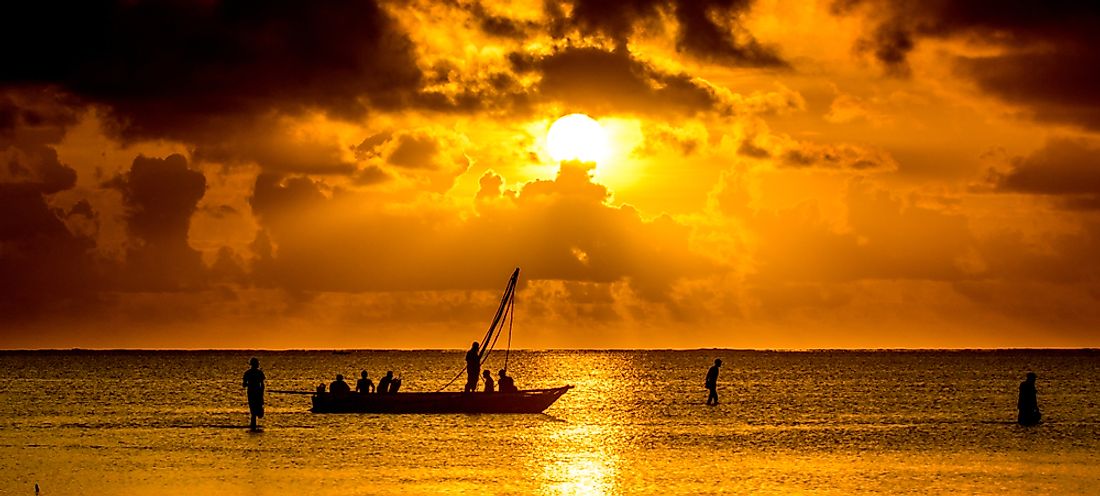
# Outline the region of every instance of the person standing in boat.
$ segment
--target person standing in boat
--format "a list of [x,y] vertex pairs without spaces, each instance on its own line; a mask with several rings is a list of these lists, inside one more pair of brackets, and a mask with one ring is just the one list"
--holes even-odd
[[492,377],[489,369],[485,369],[482,374],[484,385],[484,393],[494,393],[495,391],[494,381]]
[[706,376],[705,382],[705,386],[709,391],[708,398],[706,404],[709,405],[718,405],[717,382],[720,367],[722,363],[721,359],[715,359],[714,364],[709,370]]
[[515,385],[512,377],[507,375],[505,369],[498,370],[499,382],[499,392],[504,393],[510,393],[519,392]]
[[264,403],[265,375],[259,368],[259,360],[254,357],[250,359],[250,369],[245,372],[243,376],[242,387],[247,389],[247,396],[251,418],[250,425],[250,430],[257,431],[257,418],[264,418]]
[[363,394],[367,394],[371,393],[375,391],[375,386],[373,382],[369,377],[367,371],[363,370],[361,373],[361,378],[357,380],[357,384],[355,390],[358,393]]
[[336,374],[336,380],[332,382],[329,386],[329,390],[332,395],[337,396],[344,395],[350,393],[351,389],[345,380],[343,374]]
[[476,388],[478,383],[478,372],[480,369],[480,365],[479,344],[475,340],[465,356],[468,379],[463,392],[476,392]]
[[1020,384],[1019,388],[1018,407],[1018,424],[1025,426],[1031,426],[1039,424],[1041,419],[1041,413],[1037,404],[1037,389],[1035,384],[1037,377],[1036,373],[1030,372],[1026,375],[1026,380]]

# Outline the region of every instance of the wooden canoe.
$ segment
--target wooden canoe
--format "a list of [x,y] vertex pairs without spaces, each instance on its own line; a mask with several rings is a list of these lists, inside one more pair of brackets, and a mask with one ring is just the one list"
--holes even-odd
[[574,386],[569,385],[556,388],[525,390],[512,393],[488,393],[478,392],[470,393],[448,392],[402,392],[391,394],[366,394],[352,393],[337,395],[330,393],[313,394],[312,399],[312,413],[358,413],[405,414],[484,413],[541,413]]

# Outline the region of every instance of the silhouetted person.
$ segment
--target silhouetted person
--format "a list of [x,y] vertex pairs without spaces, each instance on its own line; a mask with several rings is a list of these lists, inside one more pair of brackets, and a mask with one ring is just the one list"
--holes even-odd
[[342,395],[349,394],[351,390],[350,386],[346,383],[342,374],[336,374],[336,380],[329,384],[329,390],[333,395]]
[[493,379],[492,379],[490,370],[485,369],[482,374],[484,386],[484,392],[489,393],[495,392],[495,384]]
[[392,371],[387,371],[386,375],[382,377],[379,381],[376,392],[382,394],[388,393],[391,383],[394,380]]
[[518,391],[514,383],[513,378],[507,375],[505,370],[501,368],[498,373],[499,392],[504,393],[513,393]]
[[375,386],[372,380],[368,376],[368,372],[364,370],[361,373],[361,378],[357,380],[355,391],[361,394],[366,394],[370,393],[375,392]]
[[463,392],[475,392],[478,381],[478,372],[480,369],[479,345],[475,340],[465,356],[468,379]]
[[390,394],[396,394],[400,388],[401,382],[401,378],[394,378],[390,381],[387,392]]
[[326,392],[326,388],[325,384],[322,382],[320,383],[319,383],[316,389],[316,394],[321,395],[322,395]]
[[717,382],[720,367],[723,362],[719,359],[715,359],[714,364],[709,370],[706,376],[705,382],[705,386],[709,391],[708,398],[706,404],[709,405],[718,405]]
[[247,396],[251,418],[250,425],[250,429],[254,431],[257,430],[257,418],[262,418],[264,415],[264,401],[265,375],[259,368],[259,360],[254,357],[250,359],[250,369],[245,372],[243,376],[242,387],[247,388]]
[[1041,413],[1037,404],[1037,391],[1035,383],[1037,377],[1035,373],[1029,372],[1026,377],[1026,380],[1020,384],[1019,388],[1018,409],[1018,424],[1025,426],[1030,426],[1037,425],[1041,419]]

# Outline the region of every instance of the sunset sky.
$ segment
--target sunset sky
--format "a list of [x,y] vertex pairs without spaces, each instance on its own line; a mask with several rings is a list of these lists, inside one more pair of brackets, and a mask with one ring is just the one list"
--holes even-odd
[[[484,333],[513,267],[521,267],[513,346],[525,348],[700,348],[1100,347],[1100,14],[1092,2],[689,0],[183,1],[4,2],[0,37],[0,347],[343,348],[463,348]],[[607,139],[595,162],[557,161],[545,138],[555,119],[577,112],[594,118]]]

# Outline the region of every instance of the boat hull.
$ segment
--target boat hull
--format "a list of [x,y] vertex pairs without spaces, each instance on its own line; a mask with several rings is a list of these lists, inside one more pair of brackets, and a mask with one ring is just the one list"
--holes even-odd
[[519,391],[514,393],[503,393],[407,392],[388,394],[356,394],[334,395],[330,393],[312,395],[313,408],[310,410],[315,413],[355,413],[410,414],[475,413],[541,413],[574,386],[564,386],[557,388]]

